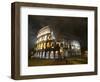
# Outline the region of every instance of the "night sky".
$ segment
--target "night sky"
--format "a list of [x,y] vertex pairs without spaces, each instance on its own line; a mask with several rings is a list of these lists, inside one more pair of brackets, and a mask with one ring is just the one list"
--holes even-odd
[[80,41],[82,49],[84,50],[85,49],[86,51],[87,47],[87,37],[88,39],[87,34],[88,34],[87,31],[88,33],[87,25],[88,23],[87,18],[73,17],[64,17],[48,16],[42,16],[28,15],[28,48],[31,49],[33,48],[34,43],[36,40],[37,33],[41,28],[45,26],[50,25],[53,27],[54,27],[55,31],[58,32],[58,37],[60,34],[67,37],[68,38],[73,40],[74,39],[78,40],[79,41]]

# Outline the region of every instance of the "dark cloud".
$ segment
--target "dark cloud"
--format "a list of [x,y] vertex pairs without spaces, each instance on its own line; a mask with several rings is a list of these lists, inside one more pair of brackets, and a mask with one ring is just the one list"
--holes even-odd
[[49,25],[53,26],[56,31],[60,33],[64,36],[77,39],[81,41],[80,42],[82,47],[83,48],[87,49],[87,31],[88,33],[87,28],[87,18],[73,17],[64,17],[48,16],[41,16],[29,15],[28,18],[28,38],[29,38],[28,40],[29,48],[33,48],[32,47],[36,39],[37,32],[44,26]]

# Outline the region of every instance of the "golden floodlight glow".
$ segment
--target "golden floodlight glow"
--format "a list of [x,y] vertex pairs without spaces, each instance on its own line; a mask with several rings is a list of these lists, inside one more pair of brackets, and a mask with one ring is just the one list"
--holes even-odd
[[59,39],[56,37],[54,36],[56,36],[55,31],[51,30],[53,29],[48,26],[44,26],[46,27],[41,28],[38,33],[37,35],[37,39],[35,45],[36,43],[35,51],[36,49],[35,53],[36,51],[35,57],[37,57],[37,56],[37,55],[41,55],[42,56],[38,56],[40,58],[42,58],[49,59],[47,58],[53,59],[58,58],[56,59],[60,58],[69,57],[73,55],[81,55],[81,49],[79,41],[75,40],[67,40],[63,38]]

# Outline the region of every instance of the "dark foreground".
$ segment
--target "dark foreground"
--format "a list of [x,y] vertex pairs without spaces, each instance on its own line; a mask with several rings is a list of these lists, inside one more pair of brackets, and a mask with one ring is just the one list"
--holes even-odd
[[58,59],[47,59],[33,58],[29,58],[28,61],[28,66],[41,66],[54,65],[68,65],[81,64],[87,64],[87,58],[85,57],[68,57],[70,58]]

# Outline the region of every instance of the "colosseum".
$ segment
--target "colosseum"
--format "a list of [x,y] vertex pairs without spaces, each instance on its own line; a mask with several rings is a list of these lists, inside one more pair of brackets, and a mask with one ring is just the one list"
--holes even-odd
[[48,25],[43,27],[38,31],[35,44],[33,53],[31,57],[33,58],[52,59],[63,59],[67,57],[75,56],[79,55],[77,56],[81,55],[81,49],[80,42],[78,40],[74,39],[70,39],[71,37],[67,35],[62,35],[56,32],[56,30],[55,30]]

